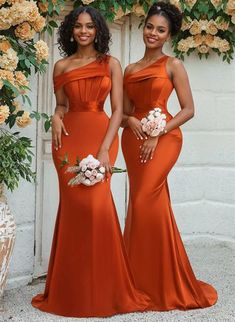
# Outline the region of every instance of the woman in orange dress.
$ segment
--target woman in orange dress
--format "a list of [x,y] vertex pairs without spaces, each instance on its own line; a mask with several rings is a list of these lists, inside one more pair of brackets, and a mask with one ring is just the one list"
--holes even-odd
[[[187,74],[182,64],[178,59],[164,55],[162,51],[164,43],[178,32],[181,26],[182,18],[180,11],[173,5],[162,2],[156,2],[150,9],[146,18],[143,33],[143,38],[146,48],[144,57],[136,63],[130,65],[125,69],[124,84],[124,109],[122,147],[128,171],[130,187],[129,205],[124,234],[124,239],[137,287],[147,293],[154,302],[154,310],[161,311],[176,309],[183,310],[208,307],[216,303],[217,297],[216,290],[211,286],[196,279],[184,248],[172,211],[167,181],[167,176],[177,160],[182,146],[182,135],[179,127],[194,116],[194,106]],[[156,137],[148,137],[142,130],[140,120],[148,114],[154,107],[159,107],[166,116],[166,128]],[[167,110],[167,100],[174,88],[176,92],[181,109],[173,118]]]
[[[57,103],[52,123],[53,149],[53,157],[59,180],[60,200],[51,253],[45,291],[33,298],[32,305],[40,310],[64,316],[77,317],[104,317],[116,314],[144,310],[149,306],[150,300],[145,294],[136,290],[129,266],[118,220],[110,189],[110,181],[105,181],[89,187],[80,185],[74,187],[68,186],[68,180],[74,175],[65,172],[65,167],[61,168],[61,161],[67,152],[70,164],[75,164],[77,156],[81,159],[91,154],[99,160],[109,174],[117,156],[118,148],[118,138],[117,133],[122,117],[122,74],[120,65],[117,59],[107,55],[110,36],[108,28],[101,14],[92,7],[80,7],[66,16],[59,30],[59,44],[66,57],[55,64],[54,71],[54,84]],[[110,92],[112,115],[110,120],[103,109],[105,99]]]

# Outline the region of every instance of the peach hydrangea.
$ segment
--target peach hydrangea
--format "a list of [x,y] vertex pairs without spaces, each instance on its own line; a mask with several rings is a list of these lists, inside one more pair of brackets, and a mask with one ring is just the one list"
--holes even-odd
[[0,68],[7,70],[14,71],[17,67],[19,59],[18,58],[17,54],[13,48],[9,48],[6,52],[1,55],[0,56]]
[[36,58],[38,62],[41,62],[43,60],[47,60],[49,55],[48,48],[47,44],[42,40],[37,41],[34,45],[34,46],[36,50]]
[[9,107],[6,105],[0,105],[0,124],[3,124],[8,117],[9,117],[10,113]]
[[20,116],[16,117],[16,122],[17,126],[23,128],[30,124],[31,122],[30,113],[27,111],[23,111],[25,112],[21,115],[23,116]]

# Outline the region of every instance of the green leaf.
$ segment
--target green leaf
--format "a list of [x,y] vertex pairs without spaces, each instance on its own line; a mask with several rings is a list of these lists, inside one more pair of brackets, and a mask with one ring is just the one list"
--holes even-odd
[[51,20],[50,19],[49,24],[50,26],[54,28],[57,28],[58,26],[58,25],[55,21]]

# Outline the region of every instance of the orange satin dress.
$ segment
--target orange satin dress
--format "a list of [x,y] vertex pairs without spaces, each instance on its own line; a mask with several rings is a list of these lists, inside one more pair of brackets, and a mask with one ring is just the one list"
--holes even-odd
[[[128,171],[130,187],[129,204],[124,234],[124,239],[137,287],[147,293],[154,302],[154,310],[161,311],[176,309],[183,310],[208,307],[216,303],[217,293],[213,287],[196,279],[185,250],[173,215],[167,181],[167,176],[178,158],[182,144],[182,135],[179,127],[159,138],[153,159],[144,163],[140,163],[140,149],[141,141],[137,140],[130,128],[125,128],[122,137],[122,147]],[[172,117],[167,110],[167,101],[173,89],[173,85],[166,71],[166,63],[169,56],[163,56],[151,65],[139,71],[127,74],[124,80],[124,87],[134,107],[133,115],[139,119],[147,115],[149,110],[155,107],[161,107],[162,112],[166,114],[168,122]]]
[[[150,305],[150,299],[143,293],[135,289],[133,277],[131,273],[121,232],[110,188],[110,180],[89,187],[82,185],[74,187],[68,186],[68,182],[73,174],[65,173],[66,167],[60,168],[61,159],[67,152],[70,164],[75,164],[76,157],[83,158],[90,154],[96,155],[106,134],[109,123],[109,118],[103,110],[103,104],[111,88],[111,81],[109,67],[109,55],[101,61],[95,61],[85,66],[64,73],[54,78],[55,91],[63,86],[69,101],[69,109],[64,118],[64,123],[69,135],[62,137],[62,148],[57,151],[53,148],[53,157],[59,180],[60,200],[53,240],[48,272],[44,294],[40,294],[33,298],[32,305],[40,310],[59,315],[71,317],[104,317],[116,314],[137,311],[143,311]],[[110,156],[111,164],[114,164],[118,150],[118,136],[116,136],[110,149]]]

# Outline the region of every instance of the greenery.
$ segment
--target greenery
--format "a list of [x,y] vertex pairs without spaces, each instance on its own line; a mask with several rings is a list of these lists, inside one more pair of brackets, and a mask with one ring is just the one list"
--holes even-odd
[[8,189],[12,191],[18,186],[20,178],[26,179],[28,181],[35,181],[36,176],[34,172],[32,172],[31,168],[32,156],[33,154],[31,150],[31,140],[26,137],[20,137],[19,132],[15,133],[11,133],[8,131],[0,128],[0,149],[1,153],[0,164],[0,183],[4,183]]

